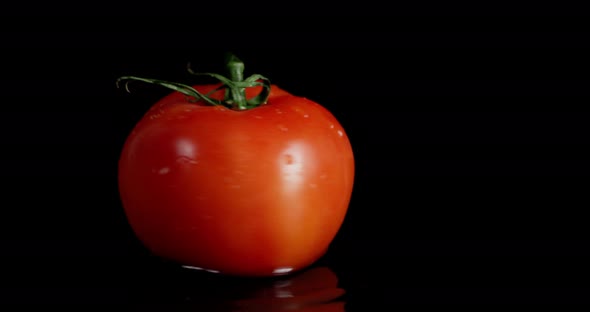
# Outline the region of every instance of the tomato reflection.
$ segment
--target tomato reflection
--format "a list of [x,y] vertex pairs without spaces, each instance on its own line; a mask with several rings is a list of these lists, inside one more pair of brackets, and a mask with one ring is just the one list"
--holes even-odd
[[[198,285],[193,284],[194,288],[186,288],[187,293],[182,294],[184,303],[192,307],[191,310],[200,311],[242,311],[246,312],[257,311],[308,311],[328,312],[345,311],[345,303],[342,299],[345,291],[338,287],[338,277],[332,270],[326,267],[313,267],[294,274],[271,278],[255,279],[228,279],[217,275],[199,271]],[[194,275],[191,279],[195,283]]]
[[291,277],[276,280],[266,287],[256,290],[247,298],[234,301],[232,306],[239,311],[319,311],[323,312],[334,311],[344,311],[344,301],[335,301],[343,295],[345,291],[338,287],[338,279],[335,273],[327,267],[317,267],[300,273]]

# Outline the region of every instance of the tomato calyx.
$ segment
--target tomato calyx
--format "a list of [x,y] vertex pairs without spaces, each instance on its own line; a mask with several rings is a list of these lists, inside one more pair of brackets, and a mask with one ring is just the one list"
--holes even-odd
[[[236,110],[245,110],[257,107],[266,103],[270,94],[271,84],[269,79],[259,74],[255,74],[243,79],[244,63],[233,54],[228,54],[226,58],[226,67],[229,74],[229,78],[219,74],[213,73],[198,73],[193,71],[189,62],[187,69],[190,74],[198,76],[207,76],[215,78],[221,82],[221,86],[205,94],[201,93],[191,86],[186,84],[157,79],[145,78],[133,76],[123,76],[117,79],[116,84],[120,88],[120,82],[125,81],[124,86],[127,92],[130,92],[128,85],[130,81],[138,81],[158,85],[181,93],[187,96],[194,102],[201,100],[211,105],[219,105]],[[259,94],[249,99],[245,96],[245,88],[261,86],[262,88]],[[225,95],[223,100],[214,99],[209,95],[221,89],[225,89]]]

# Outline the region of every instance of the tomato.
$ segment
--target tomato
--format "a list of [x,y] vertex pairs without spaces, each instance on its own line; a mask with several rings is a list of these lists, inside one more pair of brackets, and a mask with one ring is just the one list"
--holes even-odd
[[[194,100],[177,90],[156,102],[136,125],[125,142],[120,156],[118,182],[123,207],[131,228],[142,243],[156,255],[189,266],[229,275],[260,276],[288,274],[309,266],[324,254],[339,230],[346,214],[352,192],[354,176],[354,158],[350,142],[342,126],[328,110],[311,100],[291,94],[275,85],[266,85],[271,90],[263,104],[240,110],[222,105],[212,105],[202,99]],[[224,84],[194,85],[194,90],[204,94],[214,101],[224,99],[224,90],[215,90]],[[242,88],[246,98],[252,98],[263,91],[263,86]]]

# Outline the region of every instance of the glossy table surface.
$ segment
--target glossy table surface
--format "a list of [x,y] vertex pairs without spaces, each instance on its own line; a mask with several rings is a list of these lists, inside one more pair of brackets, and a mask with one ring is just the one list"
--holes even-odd
[[126,249],[114,251],[115,242],[100,241],[86,242],[44,242],[45,247],[51,249],[51,255],[40,255],[33,251],[15,247],[16,241],[11,241],[14,251],[21,250],[19,262],[3,266],[2,301],[7,304],[131,304],[148,307],[169,306],[184,306],[203,311],[359,311],[403,304],[526,303],[587,303],[589,291],[586,286],[588,254],[577,250],[587,248],[588,241],[440,241],[413,240],[409,241],[336,242],[332,250],[311,267],[291,275],[268,278],[236,278],[181,267],[154,257],[135,244],[121,245]]

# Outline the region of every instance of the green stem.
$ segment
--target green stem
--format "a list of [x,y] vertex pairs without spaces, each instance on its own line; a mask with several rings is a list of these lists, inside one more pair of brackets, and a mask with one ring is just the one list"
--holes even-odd
[[232,104],[234,109],[242,110],[247,109],[247,104],[245,92],[245,88],[236,87],[235,83],[239,83],[243,81],[244,63],[240,60],[233,54],[229,54],[226,61],[226,66],[230,75],[230,79],[234,84],[234,86],[228,86],[228,92],[226,92],[226,101]]
[[[120,77],[117,81],[117,87],[120,81],[125,81],[125,88],[129,92],[128,85],[129,81],[139,81],[165,87],[181,93],[196,100],[202,100],[208,104],[213,105],[222,105],[235,110],[244,110],[254,108],[266,103],[270,94],[271,83],[268,78],[258,74],[252,75],[244,79],[243,75],[244,69],[244,63],[232,54],[228,54],[226,61],[226,67],[229,73],[229,78],[215,73],[196,73],[191,70],[189,65],[188,70],[190,74],[201,76],[209,76],[219,80],[223,85],[216,90],[225,88],[225,97],[222,101],[209,97],[210,93],[206,94],[202,94],[189,85],[180,83],[172,82],[156,79],[152,79],[130,76]],[[245,88],[256,87],[261,85],[262,89],[259,94],[250,99],[246,99]]]

